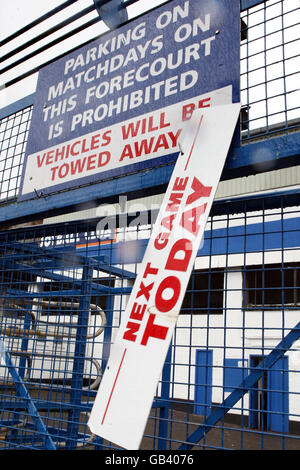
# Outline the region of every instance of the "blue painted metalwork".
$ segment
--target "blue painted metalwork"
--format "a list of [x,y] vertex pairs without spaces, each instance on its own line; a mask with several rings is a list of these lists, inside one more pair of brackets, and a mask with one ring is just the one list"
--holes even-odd
[[110,353],[111,341],[113,330],[112,328],[113,324],[114,299],[112,296],[108,296],[106,303],[106,317],[107,321],[106,326],[104,333],[103,343],[102,358],[102,367],[103,371],[105,370],[109,357]]
[[[157,191],[168,182],[172,173],[173,166],[151,169],[146,172],[127,176],[123,178],[118,178],[93,185],[93,200],[91,200],[91,194],[90,187],[86,187],[77,189],[64,193],[64,198],[59,194],[24,202],[14,203],[0,207],[0,224],[15,223],[21,223],[36,217],[42,217],[57,213],[62,210],[70,212],[77,210],[82,203],[86,208],[94,206],[97,200],[110,202],[114,198],[116,193],[121,194],[125,193],[130,194],[151,188],[152,192],[156,187]],[[275,155],[274,160],[263,161],[261,156],[258,163],[269,163],[273,166],[274,162],[282,165],[284,159],[289,160],[289,165],[296,164],[298,156],[298,147],[299,137],[296,133],[290,140],[292,144],[291,146],[287,145],[287,149],[291,148],[291,155],[285,148],[285,143],[290,139],[278,139],[276,144],[271,143],[269,147],[280,147],[277,153],[282,156],[282,160]],[[241,155],[243,155],[244,169],[247,174],[251,174],[255,169],[253,162],[253,156],[257,154],[255,150],[252,152],[241,149]],[[232,171],[239,168],[240,175],[241,168],[238,163],[238,157],[230,163]],[[256,144],[256,150],[262,149],[262,144]],[[249,144],[250,150],[253,144]]]
[[289,413],[289,387],[288,372],[289,368],[288,361],[288,357],[283,357],[274,364],[272,368],[268,370],[268,380],[267,403],[268,412],[267,415],[267,430],[278,432],[289,434],[289,421],[288,417]]
[[[278,220],[261,223],[252,223],[250,220],[246,228],[242,223],[230,228],[218,228],[211,230],[209,229],[205,230],[203,242],[198,251],[198,257],[213,255],[235,254],[242,253],[254,253],[263,249],[268,250],[290,249],[299,247],[299,241],[300,217],[290,217],[283,221]],[[125,243],[117,240],[109,250],[111,261],[114,264],[123,264],[138,263],[142,261],[148,242],[148,237],[140,240],[129,241]],[[102,264],[102,270],[107,272],[111,271],[113,273],[129,279],[135,279],[135,274],[126,270],[120,270],[114,266],[110,268]],[[296,192],[292,191],[291,195],[297,196],[293,199],[294,203],[300,202],[300,195]],[[238,201],[229,199],[224,203],[220,204],[220,207],[231,204],[234,202],[238,205]],[[89,247],[87,242],[87,249],[89,256],[93,257],[93,247]],[[251,208],[251,197],[247,201]],[[103,289],[109,291],[109,287],[103,287]],[[290,192],[285,192],[287,199]],[[256,201],[258,210],[260,204]],[[282,236],[282,230],[284,230],[284,236]],[[67,267],[67,257],[65,261]],[[250,209],[254,210],[254,206]]]
[[[8,340],[14,336],[21,339],[20,350],[11,352],[20,356],[19,369],[6,357],[6,365],[17,387],[17,395],[28,401],[28,418],[33,419],[39,432],[43,432],[46,448],[56,448],[55,443],[71,450],[85,444],[87,438],[80,430],[80,414],[90,411],[92,404],[85,400],[94,397],[93,387],[87,390],[84,384],[85,371],[87,360],[87,340],[93,336],[87,336],[90,318],[91,298],[103,296],[110,300],[115,296],[130,294],[131,288],[114,288],[95,281],[92,274],[101,270],[109,279],[113,276],[121,276],[122,269],[107,265],[106,256],[101,255],[96,258],[86,258],[71,247],[47,249],[34,242],[20,243],[17,239],[9,241],[4,234],[5,248],[1,250],[1,315],[1,334]],[[39,388],[31,374],[40,370],[35,361],[40,360],[44,363],[48,357],[55,363],[56,355],[60,364],[71,360],[68,353],[55,353],[61,342],[65,342],[67,350],[74,348],[72,355],[72,369],[67,368],[64,373],[69,377],[70,387],[62,388],[52,380],[48,386],[44,384],[38,393],[38,400],[30,394]],[[39,447],[41,438],[30,433],[31,423],[27,421],[23,427],[26,431],[26,436],[20,435],[19,422],[22,422],[24,412],[14,412],[12,410],[23,409],[25,404],[21,401],[1,399],[0,404],[1,412],[13,412],[16,417],[12,420],[0,420],[0,429],[6,429],[8,444]],[[50,316],[47,320],[36,320],[33,305],[43,305],[44,310],[58,308],[57,314],[63,317],[55,326]],[[50,415],[57,412],[67,413],[66,430],[50,425],[44,426],[42,416],[46,410],[48,414],[47,423]],[[52,352],[42,351],[36,346],[32,349],[32,342],[42,341],[52,347]],[[60,289],[55,293],[47,290],[47,286],[51,287],[55,282],[60,286],[72,284],[73,289]],[[50,339],[46,340],[48,328],[66,328],[66,333],[50,334]],[[68,310],[77,318],[77,324],[62,319]],[[12,311],[18,325],[15,329],[7,325]],[[38,275],[43,282],[32,283],[38,288],[28,293],[27,283],[38,280]],[[14,273],[25,281],[9,282],[10,276]],[[89,377],[91,386],[99,380],[101,371],[98,366],[96,380]],[[61,404],[55,397],[58,392],[67,397]],[[49,388],[48,398],[39,398],[45,387]],[[107,329],[105,341],[110,345],[111,339],[111,330]],[[134,273],[124,269],[125,278],[134,278]],[[82,270],[81,280],[74,274],[78,268]],[[94,446],[101,446],[101,441],[93,438]],[[76,326],[76,334],[72,336],[68,331]],[[67,276],[61,272],[62,266],[69,271]],[[41,365],[40,374],[47,373],[47,366],[44,372]],[[88,357],[92,364],[96,364],[96,360]],[[109,301],[105,307],[109,315]],[[13,232],[7,232],[9,238]],[[8,281],[2,280],[5,275]],[[41,292],[41,284],[45,290]],[[65,299],[71,299],[66,304]],[[79,299],[78,305],[74,300]],[[20,420],[16,419],[20,413]]]
[[91,281],[93,273],[91,266],[84,266],[81,281],[81,285],[80,300],[78,314],[78,323],[80,326],[77,330],[76,334],[74,355],[75,359],[73,365],[71,387],[70,400],[74,405],[69,414],[69,419],[67,431],[68,438],[66,445],[66,449],[76,449],[77,445],[77,438],[79,430],[80,405],[82,400],[83,379],[87,337],[88,328],[89,312],[91,300]]
[[7,118],[7,117],[24,109],[33,105],[34,99],[35,94],[32,94],[25,97],[2,108],[0,108],[0,119]]
[[188,444],[181,444],[178,448],[178,450],[189,450],[204,437],[219,420],[223,419],[225,415],[251,388],[264,373],[267,370],[271,369],[274,364],[283,356],[300,337],[300,323],[298,323],[286,336],[272,351],[269,355],[265,357],[262,361],[241,383],[213,412],[209,415],[202,425],[200,425],[186,440]]
[[128,15],[124,5],[122,9],[123,0],[111,0],[107,1],[99,0],[94,0],[95,7],[98,12],[100,17],[110,29],[116,28],[126,21],[128,20]]
[[24,400],[21,406],[27,408],[30,415],[34,421],[36,428],[41,435],[40,439],[42,439],[45,443],[45,448],[48,450],[57,450],[50,435],[37,409],[35,404],[27,390],[25,385],[23,381],[11,359],[9,352],[5,350],[4,358],[5,356],[5,363],[16,385],[17,395]]
[[240,0],[241,6],[241,11],[248,9],[252,7],[260,4],[264,2],[266,0]]
[[[130,293],[139,259],[124,265],[113,257],[113,253],[118,244],[118,227],[115,241],[96,245],[93,238],[78,236],[83,233],[94,233],[98,220],[87,221],[35,226],[0,232],[0,330],[8,352],[16,355],[15,368],[18,374],[12,382],[5,381],[5,365],[0,367],[0,380],[4,381],[0,398],[0,437],[5,436],[5,448],[27,447],[38,448],[43,445],[39,434],[34,434],[36,413],[40,416],[55,447],[76,449],[86,445],[95,449],[115,448],[91,435],[85,423],[95,398],[97,386],[107,362],[111,343],[126,304],[126,296]],[[266,305],[248,306],[246,292],[251,292],[246,279],[242,288],[243,301],[237,315],[229,300],[236,295],[238,289],[224,281],[222,313],[214,315],[214,304],[199,315],[198,299],[203,287],[197,279],[198,269],[193,271],[193,277],[163,372],[141,448],[174,449],[188,440],[188,445],[200,445],[195,436],[190,438],[190,422],[199,422],[199,415],[193,416],[195,378],[193,372],[197,366],[194,354],[195,349],[214,349],[213,359],[221,354],[230,359],[248,360],[248,352],[254,353],[248,343],[249,325],[232,322],[238,318],[257,314],[267,319],[270,307]],[[222,239],[221,254],[227,261],[224,268],[224,276],[247,277],[247,264],[240,261],[241,265],[231,267],[228,260],[238,252],[241,258],[249,257],[247,238],[261,236],[265,242],[254,244],[264,257],[271,252],[283,255],[289,251],[297,256],[299,243],[288,244],[289,234],[299,240],[298,209],[293,205],[295,195],[292,191],[289,195],[282,193],[273,198],[266,195],[239,201],[238,219],[231,214],[232,202],[222,203],[211,218],[224,227],[210,231],[203,258],[214,259],[217,250],[212,241]],[[204,369],[203,387],[211,387],[213,414],[205,422],[205,439],[200,442],[205,447],[213,445],[208,429],[231,431],[225,420],[234,403],[247,395],[262,373],[262,369],[236,389],[233,394],[218,403],[214,395],[216,389],[228,394],[228,380],[214,382],[215,372],[224,369],[222,360],[217,365],[214,359],[210,368]],[[292,347],[300,333],[297,326],[275,350],[275,355],[268,356],[269,346],[259,345],[259,352],[267,358],[263,368],[272,367],[280,354],[295,353]],[[92,333],[98,330],[97,316],[91,308],[92,304],[101,306],[106,315],[106,327],[99,339]],[[25,407],[23,397],[14,394],[15,379],[21,378],[36,412]],[[278,317],[289,318],[289,311],[298,307],[283,303],[273,307]],[[244,427],[237,429],[244,441],[251,432],[263,437],[271,431]],[[273,321],[271,326],[259,326],[263,336],[274,329],[284,336],[287,330]],[[229,335],[236,330],[245,343],[236,346],[232,345]],[[267,220],[269,206],[273,221],[251,224],[245,223],[262,216]],[[282,407],[284,417],[291,422],[300,414]],[[289,273],[294,265],[282,265],[283,280],[293,279]],[[276,268],[264,264],[255,268],[266,275]],[[297,396],[290,386],[288,390],[290,406],[295,406]],[[211,285],[207,302],[214,302],[217,286]],[[229,443],[213,441],[216,448],[227,448]],[[139,227],[134,231],[131,224],[129,234],[139,239]],[[48,237],[52,237],[51,247],[45,248],[42,241]],[[80,249],[69,243],[72,238],[80,240]],[[201,275],[210,275],[215,269],[209,266]],[[283,298],[292,287],[281,287]],[[297,443],[298,435],[288,434],[289,439]],[[276,244],[267,242],[269,236],[275,236]],[[124,248],[131,249],[132,239],[127,245],[125,236]],[[298,372],[288,370],[289,379]],[[241,408],[241,413],[248,411],[248,404]],[[215,419],[222,419],[223,425],[216,425]],[[59,237],[60,245],[55,246],[55,237]],[[283,202],[289,202],[283,214]],[[96,361],[100,364],[97,370],[93,369]],[[204,379],[212,376],[212,384]],[[295,285],[293,295],[298,296]],[[223,333],[229,340],[222,338]],[[25,415],[26,420],[21,430]]]
[[[224,179],[248,175],[261,171],[296,165],[298,161],[300,144],[298,119],[290,120],[288,116],[296,116],[297,104],[291,101],[294,91],[291,87],[291,82],[296,73],[269,76],[269,72],[282,64],[287,71],[297,57],[288,52],[274,62],[268,59],[267,64],[253,67],[252,62],[259,65],[261,54],[268,56],[277,50],[275,46],[267,46],[273,32],[264,32],[259,36],[254,36],[255,26],[251,18],[258,14],[262,24],[266,26],[265,31],[269,31],[268,21],[263,12],[268,12],[268,2],[243,0],[241,3],[242,17],[249,34],[242,42],[241,71],[241,85],[242,101],[248,114],[242,114],[242,145],[235,141],[227,160],[222,177]],[[138,174],[114,179],[93,185],[93,197],[88,187],[79,188],[64,194],[64,198],[60,198],[60,193],[47,197],[37,193],[35,199],[26,203],[14,203],[20,185],[20,174],[25,145],[23,145],[22,153],[12,157],[16,152],[15,140],[6,133],[3,149],[9,148],[0,154],[6,159],[5,171],[1,182],[1,168],[0,172],[0,185],[2,189],[0,196],[4,203],[0,210],[0,224],[22,222],[37,217],[42,217],[46,214],[56,214],[77,209],[84,204],[93,206],[99,200],[108,200],[121,193],[132,194],[151,189],[152,192],[160,192],[169,180],[173,166],[162,167]],[[7,130],[13,126],[17,113],[32,109],[33,94],[16,103],[0,110],[0,116]],[[281,1],[272,7],[276,9],[276,19],[284,29],[286,19],[294,13],[296,18],[297,9],[285,12],[281,7]],[[270,113],[268,105],[269,100],[273,104],[277,100],[280,105],[280,113]],[[291,38],[283,50],[291,49],[296,39]],[[268,90],[273,88],[278,81],[277,94],[270,94]],[[260,53],[253,48],[257,41],[261,43]],[[251,6],[263,4],[261,8],[252,12]],[[277,114],[281,122],[272,125]],[[262,120],[264,124],[259,130],[255,128]],[[285,45],[282,38],[277,47]],[[258,74],[259,78],[253,82],[254,74]],[[294,25],[290,25],[288,33],[292,31]],[[259,93],[253,97],[253,93],[257,89]],[[18,175],[12,178],[18,167]],[[283,89],[280,82],[287,83]],[[5,156],[9,150],[10,157]]]
[[248,366],[247,368],[248,361],[240,358],[239,359],[225,358],[224,361],[224,392],[232,392],[235,388],[239,386],[239,385],[248,373]]
[[168,351],[162,373],[161,386],[161,392],[159,401],[157,403],[160,409],[159,412],[159,418],[158,427],[159,425],[158,434],[159,436],[157,446],[157,450],[166,450],[167,448],[168,427],[169,411],[170,408],[169,403],[170,392],[171,374],[172,347],[172,344],[171,344]]
[[230,175],[230,170],[236,170],[236,174],[239,176],[243,176],[257,173],[262,168],[274,170],[280,168],[297,165],[299,157],[300,137],[300,133],[296,133],[279,137],[275,137],[254,143],[254,142],[236,149],[232,149],[231,153],[228,156],[224,169],[225,174]]
[[209,349],[203,350],[198,349],[196,352],[196,360],[195,383],[195,396],[194,413],[202,415],[206,417],[210,413],[211,409],[212,401],[212,376],[213,354],[213,350]]

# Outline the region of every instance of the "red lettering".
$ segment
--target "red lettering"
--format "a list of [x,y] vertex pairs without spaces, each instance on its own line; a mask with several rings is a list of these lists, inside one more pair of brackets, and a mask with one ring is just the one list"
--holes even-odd
[[44,152],[42,159],[41,159],[40,155],[37,155],[37,159],[38,167],[41,167],[45,159],[46,155]]
[[69,158],[70,148],[70,144],[67,145],[66,157],[64,158]]
[[155,315],[154,314],[150,314],[145,329],[142,339],[141,344],[145,346],[147,345],[148,340],[150,337],[160,339],[164,341],[166,337],[168,332],[168,328],[157,324],[154,324]]
[[[190,119],[196,107],[197,106],[193,103],[189,103],[189,104],[183,106],[182,111],[182,121],[185,121]],[[210,104],[211,98],[209,97],[198,101],[198,107],[199,109],[202,108],[210,107]]]
[[58,177],[61,178],[65,178],[69,172],[69,164],[67,163],[65,163],[59,168],[58,173]]
[[47,154],[46,161],[46,165],[53,163],[54,151],[52,150],[53,151],[49,151]]
[[[198,104],[198,108],[203,108],[210,107],[210,104],[211,99],[210,97],[208,98],[204,98],[206,99],[199,100]],[[210,103],[208,104],[206,105],[205,103]]]
[[191,204],[198,199],[202,197],[209,197],[211,193],[212,187],[210,186],[205,186],[196,178],[198,177],[194,177],[191,187],[193,189],[193,193],[188,196],[186,205],[187,204]]
[[86,171],[91,170],[96,168],[95,161],[96,157],[96,153],[95,155],[89,155],[87,159],[87,166]]
[[54,167],[53,167],[50,169],[52,174],[51,179],[52,182],[55,178],[56,171],[58,168],[58,166]]
[[80,145],[81,142],[80,141],[76,141],[76,142],[72,144],[70,151],[71,155],[77,155],[81,152],[79,151],[76,152],[74,149],[74,148],[76,145]]
[[158,250],[164,249],[166,245],[167,245],[169,237],[169,234],[165,233],[160,233],[156,238],[154,242],[154,247]]
[[64,145],[60,151],[60,148],[57,148],[55,154],[55,161],[56,163],[59,159],[59,156],[62,161],[63,157],[64,159],[65,147]]
[[169,200],[169,202],[166,209],[167,211],[176,212],[177,212],[183,195],[183,193],[171,193]]
[[195,108],[195,104],[193,103],[189,104],[188,104],[184,106],[183,105],[182,112],[182,121],[185,121],[190,119],[192,115]]
[[106,151],[99,153],[98,160],[98,167],[105,166],[110,160],[111,155],[110,152]]
[[183,213],[181,218],[180,225],[190,232],[191,233],[196,236],[198,234],[200,227],[199,223],[198,223],[201,215],[205,213],[206,208],[207,204],[206,204],[193,208]]
[[159,148],[169,149],[169,145],[165,135],[164,134],[160,134],[157,140],[155,147],[154,146],[153,152],[157,152]]
[[[181,284],[178,278],[174,276],[169,276],[164,279],[160,284],[157,290],[155,298],[155,304],[157,308],[160,312],[167,312],[171,310],[176,304],[179,297]],[[172,290],[173,292],[172,296],[167,299],[163,298],[163,294],[166,289]]]
[[162,128],[170,126],[170,123],[166,123],[165,120],[165,114],[164,112],[160,114],[160,123],[159,127]]
[[181,239],[176,241],[172,247],[169,254],[166,265],[165,264],[165,269],[172,270],[181,271],[185,272],[187,270],[188,266],[192,253],[193,248],[191,242],[187,239]]
[[97,135],[93,135],[91,139],[91,143],[90,150],[94,150],[98,148],[99,148],[100,134],[95,134]]
[[168,136],[170,137],[172,143],[172,147],[176,147],[177,145],[178,138],[181,132],[181,130],[180,128],[174,136],[173,132],[168,132]]
[[143,278],[145,278],[149,275],[148,274],[152,275],[156,275],[158,271],[158,269],[157,268],[153,268],[152,269],[151,264],[152,263],[148,262],[145,269],[144,273]]
[[152,290],[154,283],[152,283],[147,286],[145,286],[143,282],[141,282],[140,287],[140,289],[138,293],[137,292],[137,297],[144,296],[145,296],[146,300],[149,300],[150,295],[150,291]]
[[175,182],[173,188],[174,191],[184,191],[187,185],[189,177],[182,178],[178,177],[175,180]]
[[104,141],[104,143],[102,143],[102,146],[106,146],[106,145],[110,144],[111,140],[111,130],[109,130],[104,133],[102,137]]
[[146,304],[142,305],[135,303],[134,304],[131,311],[130,318],[140,321],[142,320],[145,312],[146,306]]
[[74,162],[75,161],[71,161],[71,174],[79,173],[83,172],[86,160],[86,158],[85,156],[83,160],[79,159]]
[[134,158],[130,144],[126,144],[122,152],[120,159],[121,162],[125,157]]
[[161,225],[168,229],[170,231],[172,231],[173,225],[174,220],[176,216],[176,214],[173,214],[169,216],[163,218],[161,222]]
[[86,139],[84,139],[82,143],[81,152],[82,153],[89,151],[90,151],[90,148],[86,146]]
[[146,154],[146,155],[151,153],[154,139],[154,137],[152,137],[149,139],[149,143],[148,144],[148,139],[143,139],[140,143],[140,147],[138,142],[134,142],[134,145],[136,156],[137,157],[141,156],[143,153]]
[[140,324],[132,322],[129,321],[126,326],[127,326],[128,330],[126,330],[123,336],[124,339],[134,342],[136,341],[136,334],[138,331],[140,327]]
[[149,119],[148,131],[151,132],[159,129],[159,127],[157,126],[153,126],[153,116],[150,116]]
[[131,122],[128,126],[124,125],[122,126],[122,130],[123,140],[125,140],[129,138],[129,136],[134,137],[136,137],[137,136],[140,125],[141,120],[139,120],[135,123]]

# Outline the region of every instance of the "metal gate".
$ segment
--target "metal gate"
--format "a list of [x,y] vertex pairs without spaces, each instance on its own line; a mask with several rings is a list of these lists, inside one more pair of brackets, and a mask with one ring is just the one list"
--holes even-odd
[[[299,348],[299,270],[300,264],[298,195],[293,192],[284,194],[215,204],[203,245],[199,251],[142,443],[141,449],[228,448],[258,449],[279,448],[294,449],[298,447],[300,410],[298,385],[300,357]],[[108,449],[112,445],[91,434],[86,424],[109,354],[110,346],[118,326],[151,230],[151,225],[123,227],[116,227],[111,236],[96,231],[100,220],[89,220],[1,231],[1,448],[87,448]],[[263,379],[276,365],[277,375],[273,381]],[[210,360],[199,362],[199,351],[209,354]],[[288,358],[288,368],[283,368],[282,358]],[[271,408],[271,393],[277,404]],[[258,416],[268,416],[268,420],[252,418]],[[275,418],[276,426],[269,425]],[[254,363],[253,356],[260,358]]]

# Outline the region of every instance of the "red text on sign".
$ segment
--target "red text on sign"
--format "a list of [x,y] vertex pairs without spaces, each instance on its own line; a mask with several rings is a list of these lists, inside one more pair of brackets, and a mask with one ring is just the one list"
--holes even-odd
[[[203,185],[198,178],[194,177],[186,201],[182,203],[188,186],[189,177],[176,178],[166,208],[166,216],[162,218],[160,225],[163,230],[154,241],[154,248],[163,251],[172,240],[171,236],[177,214],[182,204],[184,205],[175,230],[180,226],[185,230],[187,236],[175,239],[170,247],[163,270],[164,276],[157,281],[158,269],[149,262],[147,263],[131,310],[130,317],[123,335],[123,339],[135,342],[144,320],[146,311],[149,315],[142,333],[141,345],[146,346],[150,338],[164,340],[167,335],[169,328],[159,324],[156,320],[157,314],[153,313],[148,305],[152,290],[155,289],[155,309],[162,314],[167,314],[176,308],[181,292],[180,274],[188,271],[193,251],[193,242],[198,234],[201,226],[200,217],[205,213],[207,204],[192,205],[204,197],[208,198],[211,193],[212,187]],[[171,270],[172,274],[168,274]]]

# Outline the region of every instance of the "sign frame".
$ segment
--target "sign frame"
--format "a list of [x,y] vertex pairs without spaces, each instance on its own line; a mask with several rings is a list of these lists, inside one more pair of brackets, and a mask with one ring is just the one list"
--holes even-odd
[[[239,102],[239,44],[240,30],[239,7],[234,0],[229,0],[236,11],[235,20],[233,14],[228,15],[228,1],[222,0],[218,2],[221,11],[211,14],[208,5],[215,5],[215,0],[203,0],[200,11],[196,0],[186,0],[183,7],[179,11],[179,0],[172,0],[127,23],[116,30],[101,35],[99,39],[77,49],[40,70],[21,181],[21,186],[18,201],[31,199],[130,174],[176,162],[178,148],[173,147],[169,153],[157,156],[151,153],[151,157],[133,161],[128,156],[128,165],[120,167],[116,165],[108,170],[104,167],[96,173],[80,175],[73,179],[66,181],[61,171],[62,178],[47,186],[42,184],[44,177],[41,171],[35,173],[29,163],[33,155],[40,155],[40,163],[44,154],[51,167],[54,153],[48,154],[60,145],[69,142],[73,131],[65,132],[51,139],[51,146],[46,137],[55,132],[55,128],[59,129],[60,119],[65,118],[67,128],[74,119],[73,111],[67,111],[68,106],[72,107],[72,96],[79,91],[71,87],[72,80],[77,73],[77,80],[83,76],[83,71],[93,73],[98,62],[90,62],[88,69],[80,67],[82,56],[91,58],[95,47],[103,51],[107,44],[111,44],[114,38],[118,38],[127,31],[141,31],[141,24],[145,25],[145,35],[142,39],[144,44],[158,39],[147,46],[149,54],[144,56],[148,62],[137,62],[141,74],[148,70],[146,64],[155,58],[157,67],[162,64],[171,53],[172,47],[168,43],[169,36],[164,37],[165,32],[176,36],[178,40],[177,52],[184,49],[185,57],[189,50],[189,62],[173,70],[168,68],[163,74],[149,77],[147,82],[141,82],[120,90],[120,98],[128,96],[128,90],[132,93],[137,92],[136,87],[141,85],[147,88],[154,87],[152,91],[158,90],[157,85],[158,81],[168,82],[168,96],[155,100],[117,116],[113,116],[115,125],[124,123],[130,113],[130,119],[142,118],[153,111],[158,112],[175,104],[182,108],[183,103],[193,102],[195,107],[199,106],[202,96],[220,88],[232,87],[230,102]],[[111,119],[106,119],[79,130],[74,129],[73,139],[83,139],[89,133],[94,132],[111,127]],[[194,80],[190,70],[192,66],[197,76],[197,84],[176,94],[174,76],[180,75],[182,82],[186,81],[183,87],[188,85],[188,80]],[[80,94],[74,110],[83,115],[82,102],[87,99],[87,89],[83,92],[80,87]],[[65,87],[70,89],[60,96],[62,74],[66,69],[70,70],[75,67],[71,75],[66,74]],[[177,22],[171,23],[170,30],[164,24],[172,12],[173,18],[177,11]],[[50,119],[51,113],[55,114],[58,106],[57,98],[61,98],[59,107],[64,108],[64,113]],[[127,72],[127,85],[130,81],[131,66],[130,60],[126,67],[122,67],[122,71]],[[159,27],[153,32],[149,25],[157,22],[160,17]],[[152,52],[163,44],[163,54],[159,52],[150,54],[152,43]],[[119,69],[111,74],[111,80],[116,79]],[[226,7],[227,15],[226,22],[221,14]],[[112,56],[111,60],[122,55],[120,47],[117,55]],[[196,50],[195,44],[200,38],[200,47]],[[129,43],[126,47],[127,53],[132,50]],[[119,163],[120,154],[116,159],[114,150],[113,158]],[[124,142],[120,141],[120,148],[124,147]],[[50,94],[52,98],[52,105],[48,99]],[[142,43],[137,42],[137,46],[142,47]],[[86,84],[95,86],[94,82]],[[35,170],[39,163],[35,162]]]

